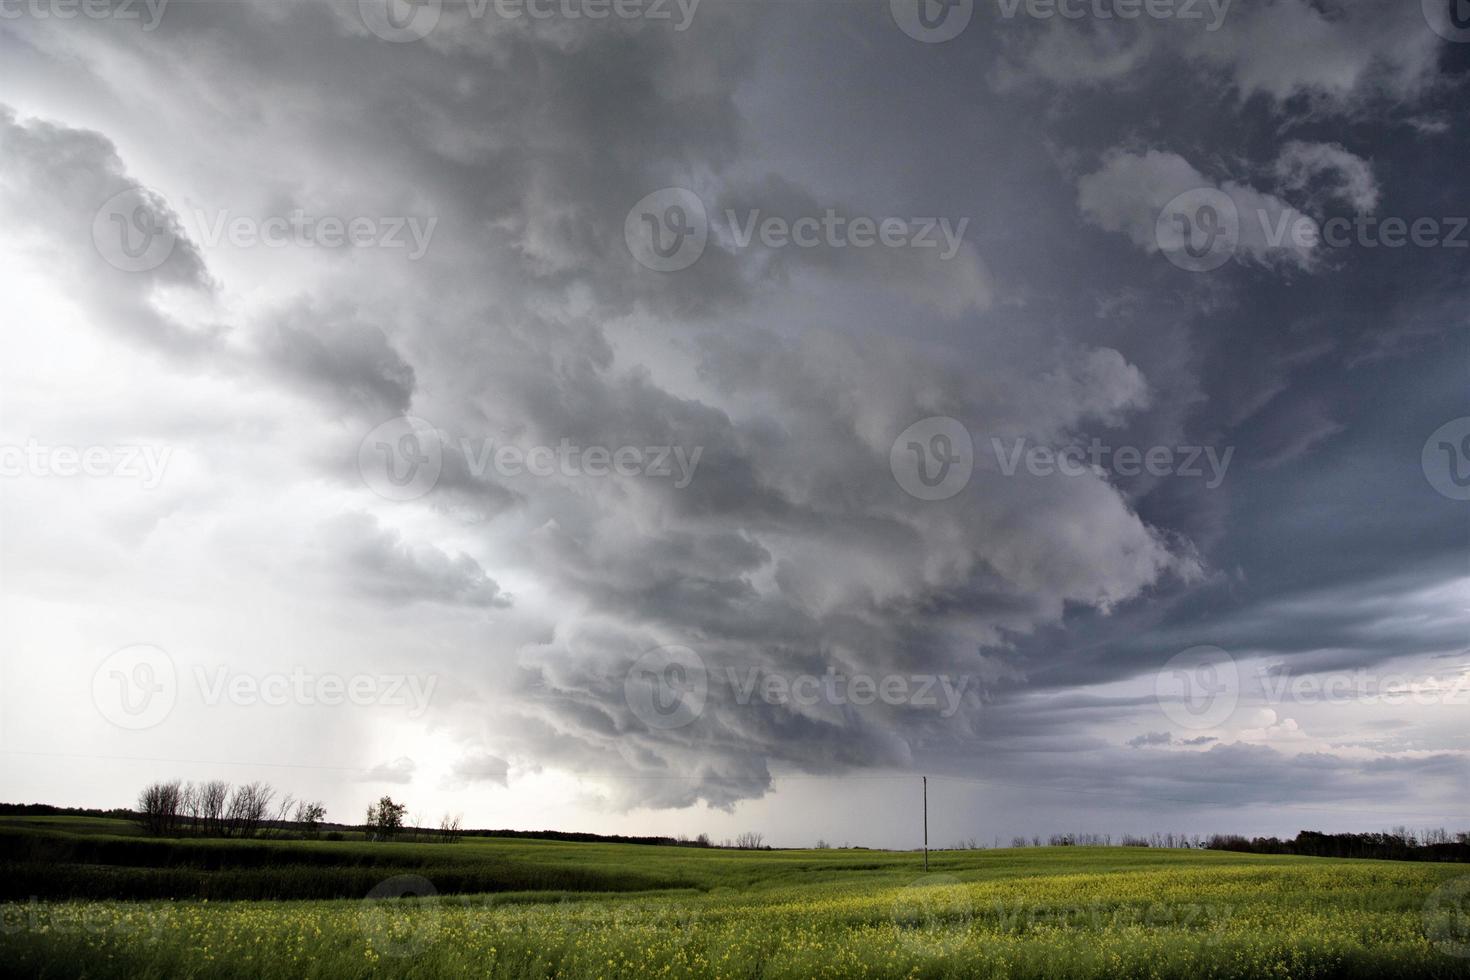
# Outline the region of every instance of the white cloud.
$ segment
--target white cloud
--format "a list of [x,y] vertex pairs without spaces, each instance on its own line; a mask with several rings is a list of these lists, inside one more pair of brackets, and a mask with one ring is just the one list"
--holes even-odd
[[[1179,154],[1151,149],[1139,154],[1118,148],[1106,153],[1099,169],[1078,179],[1078,206],[1088,221],[1107,231],[1123,233],[1136,245],[1152,254],[1165,249],[1181,250],[1186,244],[1179,235],[1161,235],[1160,219],[1173,204],[1188,220],[1193,214],[1195,198],[1185,198],[1183,205],[1177,203],[1183,194],[1218,191],[1233,207],[1237,230],[1228,238],[1233,256],[1266,266],[1290,267],[1312,272],[1324,262],[1316,240],[1294,236],[1293,229],[1316,226],[1310,218],[1280,197],[1232,180],[1217,180],[1206,176]],[[1214,200],[1201,195],[1200,201]]]
[[1293,140],[1284,145],[1273,167],[1275,176],[1282,191],[1299,197],[1306,194],[1310,206],[1318,212],[1326,202],[1335,200],[1361,214],[1368,214],[1376,210],[1381,192],[1371,164],[1335,143],[1315,143]]

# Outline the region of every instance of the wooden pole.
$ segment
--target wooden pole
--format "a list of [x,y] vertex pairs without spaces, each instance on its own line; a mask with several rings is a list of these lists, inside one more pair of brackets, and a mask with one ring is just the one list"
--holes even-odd
[[928,855],[927,809],[927,776],[922,777],[923,783],[923,831],[924,853],[924,867],[926,874],[929,868]]

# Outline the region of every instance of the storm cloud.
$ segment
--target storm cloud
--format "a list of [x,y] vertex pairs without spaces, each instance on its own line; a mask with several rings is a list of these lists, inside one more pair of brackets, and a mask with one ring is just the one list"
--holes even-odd
[[[1443,232],[1464,209],[1463,47],[1439,37],[1416,9],[1364,2],[1233,4],[1214,31],[1192,23],[1034,20],[977,3],[974,23],[943,45],[908,35],[883,4],[699,4],[684,30],[657,19],[508,18],[448,1],[426,36],[387,38],[370,2],[172,4],[153,30],[120,18],[0,20],[0,55],[12,80],[0,108],[0,243],[18,284],[5,292],[5,445],[168,446],[174,454],[159,488],[25,473],[7,484],[5,725],[7,779],[29,798],[65,796],[30,752],[110,756],[334,767],[356,774],[319,795],[355,811],[364,781],[395,786],[468,820],[583,829],[697,805],[714,821],[760,812],[780,843],[802,843],[802,781],[918,774],[990,781],[1043,808],[1065,792],[1113,794],[1134,828],[1158,807],[1327,807],[1370,816],[1374,799],[1446,818],[1470,753],[1454,705],[1280,704],[1259,677],[1387,670],[1452,690],[1470,660],[1465,503],[1435,490],[1424,442],[1466,411],[1465,253],[1449,241],[1396,248],[1272,238],[1296,220],[1434,218]],[[186,689],[167,718],[119,748],[86,688],[101,657],[145,640],[189,665],[433,675],[429,714],[283,709],[241,755],[262,714],[196,705]],[[1208,644],[1238,668],[1237,709],[1208,727],[1179,722],[1157,690],[1172,656]],[[1179,199],[1228,202],[1241,220],[1219,264],[1189,269],[1202,204],[1164,221]],[[147,269],[108,210],[119,194],[170,247]],[[17,682],[64,692],[45,719],[15,696]],[[107,793],[126,796],[154,770],[134,762],[108,775]],[[632,241],[645,232],[700,251],[686,265]],[[792,235],[732,235],[776,217]],[[1009,835],[1004,808],[970,826]],[[904,840],[885,813],[876,843]]]

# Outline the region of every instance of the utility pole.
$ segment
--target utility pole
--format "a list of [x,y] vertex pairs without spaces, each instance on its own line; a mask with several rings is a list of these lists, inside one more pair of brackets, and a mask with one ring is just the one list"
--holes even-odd
[[928,870],[928,843],[927,820],[927,776],[922,777],[923,783],[923,831],[924,853],[924,869],[927,874]]

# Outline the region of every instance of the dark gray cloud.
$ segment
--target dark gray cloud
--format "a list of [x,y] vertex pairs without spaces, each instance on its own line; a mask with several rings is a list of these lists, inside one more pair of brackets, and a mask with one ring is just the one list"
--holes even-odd
[[335,317],[307,307],[290,311],[267,326],[260,337],[261,353],[272,369],[302,385],[310,395],[337,402],[370,420],[404,414],[411,404],[414,384],[414,370],[389,343],[383,332],[373,326]]
[[464,554],[450,555],[432,546],[405,543],[397,532],[380,526],[374,517],[364,514],[345,514],[326,523],[321,529],[319,553],[331,572],[352,589],[378,602],[392,604],[426,601],[489,607],[507,607],[512,602],[474,559]]
[[[0,205],[52,288],[123,350],[157,358],[135,387],[185,452],[169,506],[104,517],[160,569],[157,592],[188,578],[207,542],[235,587],[321,603],[304,636],[356,622],[393,659],[446,678],[419,767],[453,788],[506,787],[557,772],[597,783],[609,808],[739,807],[793,778],[918,771],[1205,806],[1435,799],[1469,749],[1440,722],[1247,703],[1216,731],[1171,728],[1153,693],[1153,676],[1176,652],[1206,643],[1286,674],[1381,668],[1404,660],[1455,666],[1466,649],[1463,507],[1430,487],[1419,458],[1428,433],[1464,412],[1463,250],[1278,247],[1254,218],[1440,216],[1462,209],[1464,135],[1454,126],[1465,66],[1413,10],[1360,2],[1233,5],[1221,25],[1050,23],[985,15],[946,46],[905,38],[882,5],[702,5],[688,32],[649,23],[506,22],[449,6],[430,38],[397,44],[373,36],[350,1],[283,6],[261,2],[175,5],[153,33],[93,22],[5,22],[0,50],[29,82],[0,120]],[[203,213],[435,219],[422,256],[389,249],[272,250],[205,241],[193,216]],[[827,212],[969,222],[950,259],[918,250],[744,245],[729,236],[724,211],[795,219]],[[965,685],[949,713],[911,703],[781,703],[741,694],[737,678],[828,673],[941,677]],[[638,264],[623,238],[630,207],[670,185],[694,191],[720,228],[688,269],[660,273]],[[1233,260],[1208,273],[1180,270],[1159,253],[1158,212],[1180,192],[1220,191],[1247,217]],[[405,413],[426,420],[440,455],[433,489],[406,502],[383,499],[358,475],[358,446],[374,425]],[[916,421],[957,418],[973,438],[973,476],[951,499],[923,501],[889,471],[895,440]],[[1218,481],[1102,466],[1069,476],[1008,468],[1009,448],[1090,445],[1232,453]],[[703,712],[683,726],[661,728],[636,711],[624,683],[640,657],[673,644],[695,651],[709,674]],[[177,239],[165,262],[136,274],[110,267],[91,242],[98,207],[131,188]],[[496,454],[565,446],[664,452],[687,472],[605,476],[499,467]],[[416,766],[388,741],[363,745],[375,781],[408,782]],[[177,386],[206,404],[183,423]],[[1428,150],[1403,141],[1407,118]]]

